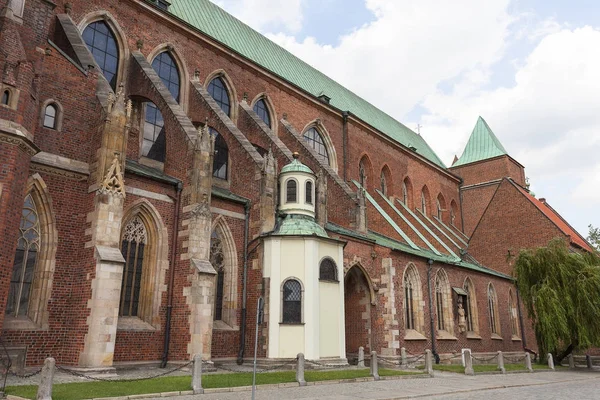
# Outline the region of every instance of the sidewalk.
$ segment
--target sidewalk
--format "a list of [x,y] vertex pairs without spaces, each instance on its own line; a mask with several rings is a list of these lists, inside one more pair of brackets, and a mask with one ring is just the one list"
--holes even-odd
[[[538,385],[545,385],[562,382],[592,382],[600,384],[600,373],[593,371],[566,371],[484,375],[468,376],[459,374],[436,372],[435,378],[423,379],[405,379],[374,382],[348,383],[335,384],[324,382],[320,384],[306,387],[276,388],[258,388],[256,395],[256,400],[283,400],[292,399],[315,400],[391,400],[434,396],[447,394],[470,393],[481,391],[481,397],[485,397],[485,390]],[[219,393],[211,393],[208,389],[204,395],[184,396],[177,397],[177,400],[236,400],[251,399],[250,391]]]

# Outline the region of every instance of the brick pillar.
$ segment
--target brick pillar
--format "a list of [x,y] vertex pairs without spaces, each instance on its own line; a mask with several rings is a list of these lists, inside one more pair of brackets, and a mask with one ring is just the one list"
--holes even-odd
[[84,339],[84,347],[79,360],[79,366],[97,368],[112,367],[116,337],[123,269],[125,261],[120,249],[121,226],[123,215],[123,206],[125,198],[125,187],[123,179],[123,172],[131,106],[131,102],[125,102],[122,86],[116,96],[111,93],[108,103],[108,111],[102,134],[102,143],[96,154],[96,161],[92,168],[91,189],[95,191],[94,210],[87,215],[92,227],[88,231],[91,235],[91,240],[86,243],[86,247],[95,247],[94,255],[96,264],[94,277],[91,281],[91,297],[88,302],[90,313],[87,319],[88,331]]
[[204,127],[199,131],[194,150],[193,162],[191,174],[191,184],[189,192],[190,203],[184,209],[184,213],[188,214],[187,220],[183,220],[183,224],[188,226],[187,253],[181,255],[182,259],[189,259],[191,271],[187,278],[191,286],[184,288],[184,295],[190,310],[189,322],[190,338],[187,349],[190,359],[197,354],[201,354],[204,360],[210,360],[211,354],[213,319],[215,296],[216,292],[215,287],[217,273],[210,263],[210,247],[212,216],[210,209],[212,184],[212,169],[215,139],[209,132],[207,123]]

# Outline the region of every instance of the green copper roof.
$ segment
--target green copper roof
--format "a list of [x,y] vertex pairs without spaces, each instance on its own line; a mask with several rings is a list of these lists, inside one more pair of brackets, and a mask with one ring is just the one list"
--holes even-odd
[[350,112],[394,140],[406,146],[415,148],[417,153],[443,168],[447,168],[421,136],[411,130],[387,114],[290,53],[229,14],[208,0],[172,0],[168,11],[188,23],[207,35],[213,38],[266,69],[308,92],[316,97],[323,94],[331,98],[330,104],[338,109]]
[[316,236],[328,238],[326,231],[319,225],[315,221],[312,217],[301,215],[287,215],[280,225],[278,229],[275,233],[275,235],[297,235]]
[[296,158],[294,158],[294,160],[290,163],[286,165],[282,168],[281,173],[298,172],[302,172],[312,174],[314,174],[312,170],[307,166],[303,164]]
[[454,163],[451,167],[455,167],[478,161],[489,159],[501,155],[507,155],[507,152],[489,126],[483,118],[479,117],[463,153],[459,160]]

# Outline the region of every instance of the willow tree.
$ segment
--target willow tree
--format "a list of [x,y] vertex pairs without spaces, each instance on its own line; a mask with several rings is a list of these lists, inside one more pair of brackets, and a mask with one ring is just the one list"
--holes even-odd
[[600,345],[600,259],[597,254],[579,253],[570,250],[564,240],[557,239],[550,242],[547,247],[521,251],[515,262],[514,271],[521,298],[533,323],[537,341],[541,354],[552,353],[559,362],[574,350],[579,350]]

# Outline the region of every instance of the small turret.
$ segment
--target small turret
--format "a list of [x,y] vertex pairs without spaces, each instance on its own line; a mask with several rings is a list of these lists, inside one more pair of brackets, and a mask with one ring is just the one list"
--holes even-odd
[[315,216],[315,175],[311,169],[298,160],[298,153],[293,153],[294,160],[289,164],[283,167],[280,174],[280,211],[286,214],[295,214],[308,216],[314,218]]

